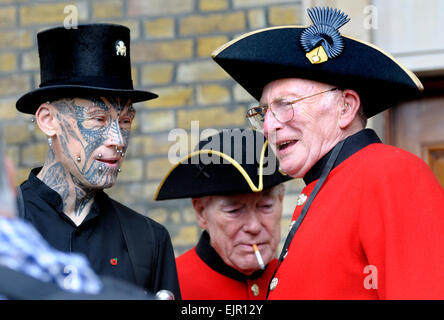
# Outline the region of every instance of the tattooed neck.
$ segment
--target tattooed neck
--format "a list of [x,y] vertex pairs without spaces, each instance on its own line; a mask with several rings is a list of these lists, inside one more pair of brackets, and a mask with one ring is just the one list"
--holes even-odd
[[63,203],[63,212],[77,224],[81,223],[88,213],[93,201],[96,190],[89,189],[82,185],[79,180],[66,171],[61,162],[56,160],[52,148],[49,148],[47,159],[42,169],[38,174],[38,178],[49,187],[55,191],[61,196]]
[[94,197],[97,191],[97,189],[92,189],[87,187],[83,184],[76,177],[71,174],[70,173],[71,181],[73,181],[75,193],[76,197],[75,196],[74,209],[74,215],[79,216],[80,216],[87,206],[91,205]]

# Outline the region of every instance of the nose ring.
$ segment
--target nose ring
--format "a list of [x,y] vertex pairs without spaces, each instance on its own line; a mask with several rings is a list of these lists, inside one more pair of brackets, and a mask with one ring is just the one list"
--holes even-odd
[[124,157],[125,153],[124,155],[123,149],[118,149],[117,145],[116,147],[116,151],[119,155],[120,154],[121,157]]

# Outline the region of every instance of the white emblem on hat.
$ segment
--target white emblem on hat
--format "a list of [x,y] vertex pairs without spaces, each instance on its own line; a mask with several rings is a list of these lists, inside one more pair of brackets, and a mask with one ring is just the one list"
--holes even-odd
[[126,56],[126,47],[124,42],[120,40],[119,39],[116,43],[115,47],[116,49],[116,55],[119,56]]

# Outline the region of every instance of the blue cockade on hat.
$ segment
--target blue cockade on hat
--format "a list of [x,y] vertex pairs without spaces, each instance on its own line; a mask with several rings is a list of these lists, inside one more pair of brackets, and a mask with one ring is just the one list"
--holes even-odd
[[307,53],[307,57],[312,64],[316,64],[324,62],[339,55],[342,51],[344,47],[344,41],[338,29],[351,20],[346,14],[337,9],[316,7],[307,9],[310,18],[314,24],[303,31],[300,38],[301,44],[304,49]]

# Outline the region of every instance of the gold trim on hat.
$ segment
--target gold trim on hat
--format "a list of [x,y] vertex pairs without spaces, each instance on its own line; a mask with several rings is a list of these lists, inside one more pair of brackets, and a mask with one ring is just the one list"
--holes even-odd
[[393,61],[410,77],[417,87],[421,92],[425,89],[423,85],[417,76],[410,70],[406,67],[404,66],[389,53],[369,42],[355,38],[351,36],[344,36],[350,39],[358,42],[368,46],[376,50],[385,55]]
[[153,200],[157,200],[158,195],[162,187],[166,180],[175,169],[183,162],[197,155],[202,154],[215,154],[224,159],[230,162],[242,175],[248,184],[252,192],[259,192],[263,190],[263,165],[265,154],[266,149],[268,145],[268,141],[265,141],[261,151],[259,165],[259,183],[257,187],[256,187],[251,178],[242,166],[241,164],[231,157],[219,151],[206,149],[196,151],[191,153],[184,157],[171,168],[170,169],[162,180],[158,187],[154,196]]
[[[361,43],[370,47],[378,51],[386,56],[398,65],[411,79],[415,84],[420,92],[424,91],[424,87],[418,77],[410,70],[404,66],[391,55],[375,45],[366,41],[361,40],[353,37],[340,34],[345,38]],[[285,28],[298,29],[307,28],[307,26],[293,25],[282,25],[284,26],[279,26],[264,28],[249,32],[239,36],[221,46],[212,52],[211,56],[214,60],[221,52],[235,43],[245,38],[255,34],[267,31],[278,29],[287,29]]]

